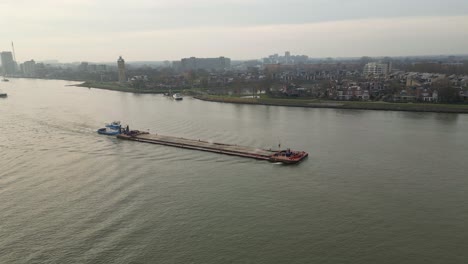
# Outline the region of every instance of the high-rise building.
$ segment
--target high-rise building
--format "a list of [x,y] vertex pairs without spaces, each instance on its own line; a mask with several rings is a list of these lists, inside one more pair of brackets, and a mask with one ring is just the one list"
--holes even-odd
[[6,75],[14,74],[16,71],[16,64],[13,58],[12,52],[7,52],[5,51],[0,53],[2,66],[3,70],[3,74]]
[[122,83],[126,82],[125,62],[123,58],[120,55],[118,61],[117,59],[118,71],[118,78],[120,83]]
[[36,64],[34,60],[30,60],[23,63],[23,68],[22,66],[23,72],[25,77],[36,77]]
[[285,54],[285,63],[287,64],[291,64],[291,55],[289,51],[286,51]]
[[388,75],[391,70],[391,63],[377,63],[373,62],[371,63],[367,63],[364,67],[363,71],[364,75],[372,75],[376,76],[381,75]]
[[82,63],[78,66],[78,70],[81,72],[87,72],[88,70],[88,62],[80,62]]

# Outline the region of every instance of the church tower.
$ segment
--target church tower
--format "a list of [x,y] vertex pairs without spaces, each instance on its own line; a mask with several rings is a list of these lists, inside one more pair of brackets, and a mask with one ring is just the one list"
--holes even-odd
[[118,73],[119,83],[125,83],[126,81],[125,65],[125,61],[124,60],[120,55],[119,58],[117,61],[118,69]]

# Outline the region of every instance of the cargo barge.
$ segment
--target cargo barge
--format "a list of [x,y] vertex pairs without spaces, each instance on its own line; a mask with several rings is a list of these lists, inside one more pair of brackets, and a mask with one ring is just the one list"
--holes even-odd
[[201,140],[196,140],[176,137],[159,135],[136,130],[130,130],[126,129],[122,129],[122,133],[116,136],[120,139],[140,142],[149,143],[182,148],[216,153],[268,161],[273,162],[280,162],[286,164],[294,164],[298,163],[307,157],[309,153],[302,151],[294,151],[289,149],[274,151],[272,150],[258,149],[250,147],[219,143],[213,143]]

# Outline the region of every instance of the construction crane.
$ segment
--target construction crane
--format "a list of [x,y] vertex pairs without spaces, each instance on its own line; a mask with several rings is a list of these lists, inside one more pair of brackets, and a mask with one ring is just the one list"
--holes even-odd
[[16,59],[14,45],[13,40],[11,43],[12,45],[13,59],[16,63]]

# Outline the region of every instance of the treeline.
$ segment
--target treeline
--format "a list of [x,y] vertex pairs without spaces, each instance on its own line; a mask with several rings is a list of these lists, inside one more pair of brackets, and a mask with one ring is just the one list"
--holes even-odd
[[465,61],[458,64],[444,63],[423,62],[417,63],[409,64],[402,66],[402,70],[410,72],[420,72],[435,73],[439,73],[451,75],[454,74],[459,75],[468,74],[468,61]]

